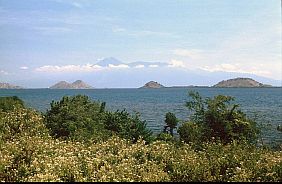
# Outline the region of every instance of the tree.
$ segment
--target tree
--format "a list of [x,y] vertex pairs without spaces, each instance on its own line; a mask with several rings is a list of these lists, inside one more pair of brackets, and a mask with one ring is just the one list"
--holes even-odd
[[57,138],[70,139],[87,140],[92,138],[95,139],[103,139],[109,135],[108,131],[104,128],[103,119],[105,104],[101,104],[101,105],[97,102],[92,102],[87,96],[83,95],[79,95],[70,97],[64,96],[59,102],[52,101],[51,105],[51,109],[47,111],[45,118],[46,127],[50,129],[51,135]]
[[147,127],[146,121],[144,121],[140,120],[140,116],[137,114],[131,116],[127,111],[123,110],[122,111],[118,110],[114,112],[107,112],[105,118],[104,124],[106,129],[111,131],[121,137],[124,138],[131,140],[133,142],[135,142],[140,138],[148,142],[151,142],[152,138],[152,132]]
[[[246,115],[239,109],[239,105],[230,103],[235,99],[233,97],[221,95],[216,96],[213,98],[207,98],[203,99],[198,92],[189,92],[189,96],[192,97],[192,100],[186,103],[187,108],[195,113],[190,118],[193,123],[197,123],[200,128],[203,132],[201,137],[201,141],[205,141],[215,139],[219,139],[225,143],[231,142],[233,140],[237,140],[244,139],[250,142],[255,142],[260,131],[256,123],[256,122],[246,117]],[[179,135],[182,137],[185,135]]]
[[178,121],[178,120],[175,115],[174,113],[168,112],[167,114],[166,112],[165,120],[166,126],[164,126],[164,132],[168,131],[167,130],[168,127],[170,129],[170,133],[172,137],[173,135],[173,129],[176,128]]
[[16,96],[11,96],[13,97],[0,97],[0,110],[5,111],[3,112],[7,112],[13,110],[13,109],[18,107],[19,108],[24,108],[24,104],[23,100],[22,100]]

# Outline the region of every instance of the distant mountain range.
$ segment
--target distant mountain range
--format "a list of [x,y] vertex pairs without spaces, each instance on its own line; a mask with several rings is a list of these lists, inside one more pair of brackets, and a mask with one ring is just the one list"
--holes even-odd
[[0,83],[0,89],[21,89],[24,87],[18,86],[17,86],[7,83]]
[[87,84],[81,80],[78,80],[72,83],[69,83],[65,81],[61,81],[50,87],[48,88],[53,89],[92,89],[93,87]]

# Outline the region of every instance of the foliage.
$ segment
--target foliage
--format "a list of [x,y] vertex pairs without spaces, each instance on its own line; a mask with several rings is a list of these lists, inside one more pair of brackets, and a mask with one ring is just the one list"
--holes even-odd
[[[72,139],[69,140],[57,139],[48,135],[48,129],[44,127],[43,116],[35,111],[29,109],[15,108],[11,111],[7,112],[0,112],[0,182],[45,182],[51,181],[92,182],[100,182],[104,181],[109,182],[117,181],[124,182],[134,181],[138,182],[193,182],[198,181],[207,182],[211,181],[236,182],[249,181],[247,182],[267,181],[282,182],[282,151],[276,151],[264,148],[259,148],[246,142],[234,140],[224,144],[219,141],[202,143],[202,149],[198,151],[193,148],[190,144],[176,144],[170,141],[155,141],[150,144],[146,144],[146,140],[138,139],[134,143],[126,139],[113,135],[109,139],[90,144],[85,144],[85,142]],[[119,122],[110,128],[117,130],[129,130],[124,127],[130,120],[134,121],[134,117],[125,112],[113,112],[113,119]],[[193,122],[188,122],[183,124],[182,130],[196,128],[200,124]],[[60,113],[61,108],[73,108],[68,102],[53,104]],[[84,99],[84,104],[74,101],[78,108],[83,108],[87,111],[87,104],[92,107],[84,97],[76,97]],[[109,115],[100,112],[101,109],[98,104],[95,108],[95,113],[88,111],[93,114],[100,113],[102,119]],[[187,140],[193,140],[190,134]],[[64,115],[58,113],[53,116]]]
[[92,102],[87,96],[81,95],[71,97],[65,96],[59,102],[52,101],[50,110],[47,110],[45,121],[46,127],[50,129],[51,135],[57,138],[69,139],[82,140],[90,140],[88,139],[100,140],[108,137],[109,133],[105,129],[102,121],[103,117],[103,113],[101,112],[103,108],[100,104],[96,102]]
[[10,140],[14,137],[29,136],[44,136],[48,135],[48,131],[44,125],[42,116],[37,112],[33,110],[29,109],[19,108],[14,108],[14,109],[8,112],[1,112],[0,110],[0,140],[4,141],[9,140]]
[[110,130],[115,133],[119,136],[133,141],[134,142],[136,142],[141,136],[145,141],[150,142],[152,139],[152,133],[146,126],[146,122],[141,120],[138,114],[136,114],[132,116],[127,112],[124,110],[120,111],[118,110],[114,112],[107,112],[105,118],[105,122],[104,122],[106,130]]
[[203,137],[205,136],[204,133],[203,126],[201,124],[193,122],[185,122],[178,128],[177,132],[178,132],[180,136],[180,140],[185,142],[188,143],[194,143],[196,145],[201,145],[202,143]]
[[15,108],[24,108],[24,102],[16,96],[11,96],[13,97],[0,97],[0,110],[1,110],[5,112],[13,110]]
[[105,102],[100,104],[97,102],[93,102],[86,96],[79,95],[71,97],[64,97],[58,102],[51,102],[51,109],[47,111],[45,121],[46,125],[51,131],[51,135],[57,138],[80,140],[88,141],[90,139],[95,141],[104,140],[108,138],[112,134],[116,134],[123,138],[129,139],[135,142],[141,137],[146,141],[150,142],[152,138],[152,133],[146,126],[146,122],[140,120],[140,118],[137,114],[132,116],[127,112],[125,110],[121,111],[111,112],[105,110]]
[[191,146],[187,144],[177,147],[172,144],[160,141],[156,141],[151,144],[145,144],[145,141],[139,140],[134,144],[126,140],[114,136],[103,142],[92,144],[88,146],[80,142],[68,141],[62,141],[58,139],[48,138],[22,136],[6,142],[1,145],[0,158],[0,181],[14,181],[18,182],[23,181],[35,182],[40,181],[77,181],[100,182],[104,181],[111,182],[116,181],[123,182],[135,181],[164,182],[168,181],[177,182],[192,182],[199,181],[203,182],[214,181],[248,181],[252,182],[261,181],[281,181],[282,175],[281,171],[282,165],[282,152],[258,148],[242,143],[232,142],[225,145],[220,143],[205,143],[203,151],[195,151]]
[[168,112],[167,112],[165,116],[165,120],[166,126],[164,128],[164,132],[166,132],[166,130],[169,126],[170,130],[170,133],[172,137],[173,135],[173,129],[176,128],[178,121],[178,120],[175,115],[174,113]]
[[213,98],[208,98],[204,99],[200,96],[198,92],[189,92],[190,97],[192,97],[192,101],[187,102],[186,105],[189,109],[195,112],[192,116],[191,119],[192,122],[200,124],[201,128],[204,132],[203,132],[201,137],[202,141],[212,140],[213,138],[218,139],[225,143],[231,142],[233,140],[247,139],[250,142],[255,142],[260,131],[255,122],[247,117],[239,108],[238,110],[239,104],[230,104],[234,99],[233,97],[221,95],[216,96]]
[[176,140],[172,137],[174,136],[170,136],[172,135],[164,132],[163,132],[159,134],[158,135],[156,139],[156,140],[168,142],[174,141]]

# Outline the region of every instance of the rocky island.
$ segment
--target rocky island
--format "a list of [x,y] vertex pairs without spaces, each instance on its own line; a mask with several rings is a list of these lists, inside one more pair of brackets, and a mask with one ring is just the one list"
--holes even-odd
[[253,79],[249,78],[233,78],[235,79],[224,80],[220,82],[213,86],[211,87],[272,87],[271,85],[263,84],[258,82]]
[[0,89],[23,89],[23,87],[19,86],[12,85],[8,83],[0,83]]
[[78,80],[72,83],[69,83],[65,81],[61,81],[50,87],[48,88],[53,89],[92,89],[93,87],[87,84],[81,80]]
[[143,86],[141,87],[139,88],[163,88],[164,86],[155,81],[151,81],[147,83]]

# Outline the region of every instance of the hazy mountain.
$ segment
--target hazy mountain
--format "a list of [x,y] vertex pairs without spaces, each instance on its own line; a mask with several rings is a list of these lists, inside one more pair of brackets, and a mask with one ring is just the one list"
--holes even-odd
[[164,86],[155,81],[151,81],[147,83],[143,86],[140,88],[163,88]]
[[250,78],[234,78],[236,79],[232,79],[224,80],[220,82],[213,86],[214,87],[271,87],[271,85],[266,85],[256,81]]
[[124,63],[119,60],[113,57],[108,57],[110,58],[105,58],[101,60],[97,63],[96,64],[100,66],[105,67],[109,66],[110,64],[115,65],[119,65]]
[[87,84],[81,80],[76,80],[78,81],[73,82],[71,85],[73,89],[89,89],[93,88],[93,87]]
[[[27,86],[31,88],[45,88],[54,84],[62,79],[69,81],[74,81],[78,79],[89,82],[91,84],[95,84],[95,88],[138,88],[149,81],[157,81],[167,87],[174,86],[211,86],[223,80],[241,77],[242,78],[250,78],[264,84],[269,84],[273,86],[282,86],[282,80],[276,80],[248,73],[228,72],[219,71],[215,72],[199,69],[193,69],[169,66],[169,63],[161,62],[151,62],[141,61],[126,63],[112,57],[110,57],[99,61],[96,65],[103,65],[102,70],[92,71],[58,72],[34,72],[32,76],[27,78],[23,75],[13,79],[3,75],[1,79],[7,81],[10,83],[16,83],[22,86]],[[128,65],[128,67],[121,67],[119,68],[109,67],[110,64],[115,65]],[[66,86],[62,88],[70,88],[69,84],[63,83],[58,86]]]
[[81,80],[78,80],[72,83],[69,83],[65,81],[61,81],[50,87],[50,89],[89,89],[93,88],[93,87],[87,84]]
[[65,81],[61,81],[59,82],[54,85],[48,88],[52,89],[70,89],[71,88],[71,84]]
[[22,87],[9,84],[10,83],[0,83],[0,89],[22,89]]

